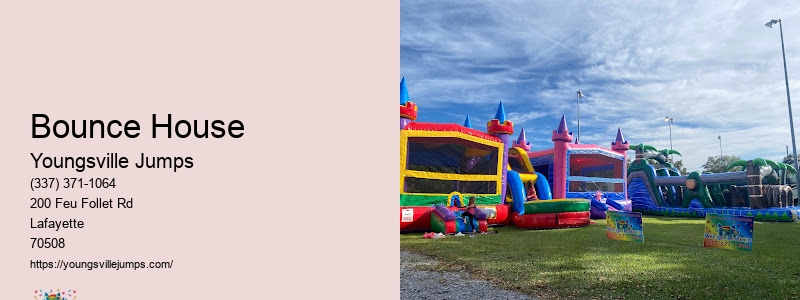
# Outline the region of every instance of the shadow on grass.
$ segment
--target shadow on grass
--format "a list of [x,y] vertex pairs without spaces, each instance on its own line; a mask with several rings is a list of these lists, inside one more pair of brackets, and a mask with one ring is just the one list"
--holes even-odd
[[800,223],[755,222],[753,252],[703,248],[703,219],[683,219],[645,216],[643,224],[645,239],[643,243],[610,240],[606,238],[604,222],[581,228],[549,230],[522,230],[511,227],[496,228],[500,234],[479,235],[474,239],[450,236],[438,240],[423,239],[420,234],[401,234],[401,249],[433,256],[441,261],[440,268],[465,269],[477,277],[494,281],[507,288],[545,298],[574,299],[604,299],[625,298],[670,299],[674,298],[695,299],[741,298],[746,299],[791,299],[800,297]]

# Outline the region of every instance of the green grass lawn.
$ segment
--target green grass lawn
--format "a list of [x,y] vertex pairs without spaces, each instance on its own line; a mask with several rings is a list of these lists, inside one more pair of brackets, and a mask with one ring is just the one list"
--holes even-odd
[[500,234],[478,235],[474,238],[449,236],[442,239],[423,239],[421,233],[400,234],[401,250],[432,256],[442,263],[430,268],[441,270],[464,270],[479,278],[490,280],[505,288],[547,299],[800,299],[800,223],[754,222],[753,248],[751,252],[703,247],[704,219],[685,219],[644,216],[643,221],[644,243],[610,240],[605,237],[605,220],[597,220],[587,227],[550,230],[523,230],[512,227],[494,227]]

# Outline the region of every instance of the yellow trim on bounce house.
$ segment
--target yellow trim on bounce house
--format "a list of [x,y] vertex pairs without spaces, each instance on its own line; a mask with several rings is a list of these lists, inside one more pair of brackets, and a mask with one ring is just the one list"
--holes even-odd
[[447,206],[450,206],[450,199],[452,199],[452,197],[456,195],[459,197],[460,203],[461,205],[458,207],[462,207],[466,206],[466,204],[464,200],[464,196],[459,192],[455,191],[449,194],[447,199]]
[[[405,177],[412,177],[430,179],[459,180],[464,181],[495,181],[498,183],[502,183],[502,167],[504,151],[503,152],[504,144],[500,142],[491,141],[478,137],[459,132],[451,131],[436,131],[414,130],[400,130],[400,175],[399,190],[402,195]],[[454,137],[497,148],[498,154],[497,175],[474,175],[452,174],[433,173],[423,171],[407,170],[406,165],[408,137]],[[496,184],[496,194],[501,194],[502,184]]]
[[[444,199],[442,203],[439,203],[444,205],[449,206],[449,202],[450,196],[453,194],[427,193],[403,193],[401,194],[408,195],[433,196],[440,196]],[[470,196],[481,197],[490,197],[495,196],[499,198],[500,194],[466,194],[466,198],[469,198]],[[462,205],[467,200],[463,200],[465,198],[459,198],[462,199]],[[490,205],[488,206],[484,204],[484,206],[488,207],[492,206]],[[463,195],[465,194],[460,194]]]
[[424,171],[411,170],[408,170],[401,172],[404,177],[410,177],[430,179],[448,180],[469,181],[498,181],[502,180],[502,175],[472,175],[462,174],[444,173],[440,173]]
[[523,184],[527,182],[527,181],[531,181],[535,184],[538,178],[538,175],[536,174],[519,174],[522,182],[523,182]]
[[[530,159],[524,149],[517,147],[513,147],[509,149],[509,157],[513,150],[514,154],[518,155],[521,159],[522,160],[524,165],[529,173],[534,173],[535,171],[530,161]],[[509,167],[510,169],[510,164]]]

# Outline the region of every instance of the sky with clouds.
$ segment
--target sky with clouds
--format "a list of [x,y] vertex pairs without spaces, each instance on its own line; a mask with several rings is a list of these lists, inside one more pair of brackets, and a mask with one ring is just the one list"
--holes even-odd
[[499,102],[503,103],[507,116],[515,125],[514,140],[522,127],[534,151],[552,147],[551,135],[562,115],[566,117],[570,131],[577,135],[577,90],[585,95],[580,100],[580,143],[610,147],[618,127],[630,144],[648,144],[660,149],[670,149],[670,128],[664,117],[672,117],[672,148],[680,152],[685,166],[690,171],[701,170],[708,157],[720,155],[720,135],[724,155],[738,155],[744,159],[763,158],[780,161],[792,147],[779,25],[768,28],[763,25],[772,19],[782,19],[790,91],[798,95],[793,106],[798,127],[800,120],[800,6],[786,1],[400,1],[400,78],[405,77],[410,100],[419,106],[418,121],[463,124],[467,114],[476,129],[485,130],[486,121],[495,117]]

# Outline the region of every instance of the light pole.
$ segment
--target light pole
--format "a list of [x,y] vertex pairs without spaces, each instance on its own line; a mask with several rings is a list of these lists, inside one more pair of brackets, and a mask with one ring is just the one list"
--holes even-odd
[[578,144],[579,144],[580,132],[580,122],[579,103],[579,99],[583,97],[583,95],[581,91],[579,90],[577,93],[576,105],[577,109],[577,135],[575,143]]
[[793,122],[792,109],[790,98],[789,86],[788,81],[788,74],[786,64],[784,44],[782,30],[782,23],[781,19],[773,19],[764,25],[772,29],[772,25],[777,23],[779,26],[781,39],[781,43],[783,58],[785,80],[788,106],[790,125],[791,135],[793,147],[794,165],[795,169],[799,171],[795,173],[796,177],[796,184],[800,184],[800,170],[798,170],[798,163],[796,146],[794,130]]
[[721,135],[719,136],[718,137],[720,144],[720,159],[721,159],[723,155],[722,146],[721,139]]
[[[664,121],[667,122],[668,122],[669,126],[670,140],[670,150],[673,150],[672,142],[671,125],[674,121],[674,119],[670,117],[665,117]],[[670,161],[673,161],[673,156],[670,152]]]

